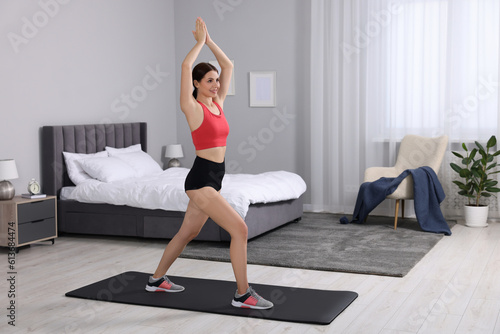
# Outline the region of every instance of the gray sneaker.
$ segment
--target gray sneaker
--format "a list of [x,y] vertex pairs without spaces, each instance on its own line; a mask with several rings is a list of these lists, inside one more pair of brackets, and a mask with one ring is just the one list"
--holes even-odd
[[236,292],[231,304],[235,307],[243,308],[260,309],[268,309],[274,307],[273,303],[265,299],[259,295],[254,291],[252,287],[249,287],[244,295],[240,295]]
[[185,288],[172,282],[165,274],[164,276],[155,281],[153,279],[151,275],[148,282],[146,286],[146,291],[153,292],[180,292],[184,290]]

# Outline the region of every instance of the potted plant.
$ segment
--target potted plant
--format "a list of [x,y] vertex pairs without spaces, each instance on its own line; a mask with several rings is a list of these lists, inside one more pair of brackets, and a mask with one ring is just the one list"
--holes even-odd
[[496,187],[499,182],[492,178],[491,176],[500,172],[496,170],[497,164],[495,157],[500,154],[500,150],[492,154],[490,153],[490,149],[496,146],[496,136],[491,136],[486,145],[486,150],[479,142],[475,141],[475,146],[470,152],[463,142],[462,147],[465,151],[466,155],[465,157],[461,154],[457,152],[451,152],[461,160],[462,167],[454,163],[450,163],[451,168],[463,178],[463,182],[457,180],[452,182],[460,188],[458,194],[468,198],[468,204],[466,204],[464,209],[466,225],[473,227],[482,227],[487,226],[488,209],[488,205],[481,204],[481,199],[491,197],[495,193],[500,192],[500,188]]

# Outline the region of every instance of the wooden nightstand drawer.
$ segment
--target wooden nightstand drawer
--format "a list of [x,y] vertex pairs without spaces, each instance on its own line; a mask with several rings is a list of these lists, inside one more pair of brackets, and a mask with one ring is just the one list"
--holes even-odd
[[57,204],[55,196],[49,196],[37,199],[28,199],[18,196],[10,200],[0,201],[0,246],[13,247],[18,251],[20,246],[24,246],[41,241],[51,240],[53,245],[57,234]]
[[49,218],[45,219],[21,223],[18,226],[18,242],[20,245],[26,242],[29,242],[33,240],[38,240],[46,238],[54,237],[56,234],[56,227],[55,218]]
[[52,200],[47,200],[31,202],[26,203],[18,204],[18,224],[22,224],[28,222],[49,218],[53,218],[55,215],[55,206],[54,199],[50,199]]

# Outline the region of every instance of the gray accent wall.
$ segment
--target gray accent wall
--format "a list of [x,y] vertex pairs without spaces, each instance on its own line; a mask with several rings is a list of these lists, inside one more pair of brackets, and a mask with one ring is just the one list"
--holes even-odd
[[[160,163],[167,162],[163,156],[165,144],[182,143],[185,157],[180,160],[184,167],[190,167],[195,155],[188,126],[179,106],[179,83],[181,63],[195,42],[192,33],[196,18],[201,15],[207,23],[210,35],[235,63],[235,95],[227,97],[224,108],[230,127],[226,160],[228,173],[256,173],[277,170],[285,170],[299,173],[307,182],[309,178],[309,104],[310,0],[55,0],[27,1],[0,1],[0,125],[0,159],[15,158],[20,178],[12,181],[18,194],[24,193],[30,178],[40,179],[40,128],[45,125],[109,123],[142,121],[148,123],[148,152]],[[249,71],[277,71],[277,106],[273,108],[249,108]],[[206,46],[197,60],[202,61],[216,60]],[[307,193],[304,202],[308,203]]]
[[[224,0],[216,1],[180,0],[175,2],[175,29],[177,77],[180,78],[180,66],[187,53],[196,44],[191,32],[194,28],[196,17],[201,16],[207,24],[210,36],[221,48],[234,63],[235,88],[236,94],[226,98],[224,108],[230,127],[230,133],[227,146],[226,165],[228,172],[255,173],[277,170],[285,170],[295,172],[306,178],[306,170],[309,170],[308,136],[310,26],[310,1],[297,0],[293,1],[287,0]],[[249,71],[276,71],[277,85],[277,107],[256,108],[249,107]],[[178,139],[183,146],[185,158],[180,162],[189,168],[195,155],[190,133],[184,116],[179,109],[178,126]],[[196,62],[216,60],[206,45]]]

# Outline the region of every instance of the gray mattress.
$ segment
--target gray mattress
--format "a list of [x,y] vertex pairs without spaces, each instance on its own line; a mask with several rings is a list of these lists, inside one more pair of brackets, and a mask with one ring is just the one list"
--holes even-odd
[[[62,152],[87,153],[94,153],[104,150],[105,146],[121,148],[137,144],[141,144],[143,150],[147,152],[147,123],[121,123],[119,124],[100,124],[57,126],[43,126],[42,131],[41,145],[42,171],[42,184],[43,192],[49,195],[59,195],[62,187],[73,185],[67,174]],[[160,238],[172,238],[178,230],[184,216],[184,212],[145,209],[105,204],[91,204],[58,199],[58,231],[64,233],[72,233]],[[298,220],[302,215],[303,209],[302,197],[298,199],[273,203],[251,205],[245,218],[249,232],[249,239],[276,228],[291,221]],[[229,234],[209,219],[196,239],[210,241],[230,241]]]

